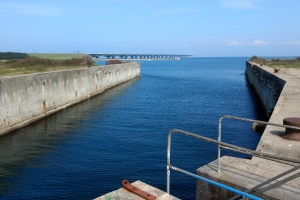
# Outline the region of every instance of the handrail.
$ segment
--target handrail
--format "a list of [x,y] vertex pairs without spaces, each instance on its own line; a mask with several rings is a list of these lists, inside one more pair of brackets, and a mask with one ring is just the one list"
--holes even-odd
[[[236,116],[224,115],[219,119],[218,132],[218,141],[221,142],[221,134],[222,120],[226,118],[243,121],[252,122],[256,122],[260,124],[269,125],[286,128],[292,128],[290,129],[300,130],[300,128],[298,127],[286,125],[274,123],[262,121],[245,118],[237,117]],[[217,171],[220,172],[220,164],[221,150],[222,146],[220,145],[218,145],[218,160]],[[278,156],[274,157],[272,157],[276,159],[283,160],[280,158],[275,158]],[[293,162],[295,161],[285,160],[289,162]],[[264,154],[263,152],[262,155]],[[252,155],[251,153],[250,155]],[[298,163],[297,161],[296,163]]]
[[195,174],[189,172],[179,168],[172,166],[170,166],[170,168],[179,172],[181,172],[187,175],[191,176],[195,178],[206,182],[211,184],[225,189],[238,194],[243,196],[249,198],[256,200],[262,200],[261,198],[257,197],[246,192],[241,191],[231,187],[225,185],[211,180]]
[[[208,141],[208,142],[219,143],[218,141],[205,137],[177,129],[174,129],[170,131],[168,136],[168,140],[167,167],[167,192],[169,195],[170,191],[170,169],[172,169],[186,174],[214,185],[225,189],[243,196],[253,199],[257,200],[261,200],[261,198],[259,198],[250,194],[241,191],[225,185],[210,180],[200,176],[186,171],[171,165],[170,162],[170,157],[171,137],[172,133],[176,132],[184,134],[188,136],[194,137]],[[226,145],[225,142],[224,145]]]
[[[171,151],[171,138],[172,134],[176,132],[182,134],[209,142],[217,144],[219,148],[226,148],[230,150],[237,151],[242,153],[251,155],[268,159],[282,160],[290,162],[292,162],[300,164],[300,159],[292,158],[288,158],[281,156],[274,155],[270,154],[251,150],[223,142],[199,135],[185,131],[177,129],[173,129],[169,132],[168,137],[167,159],[167,192],[169,195],[170,191],[170,169],[181,172],[194,177],[201,180],[205,181],[217,186],[233,192],[246,197],[253,199],[261,199],[245,192],[240,191],[222,184],[209,180],[195,174],[186,171],[171,165],[170,161]],[[256,121],[258,120],[253,120]],[[293,179],[295,178],[294,176]]]

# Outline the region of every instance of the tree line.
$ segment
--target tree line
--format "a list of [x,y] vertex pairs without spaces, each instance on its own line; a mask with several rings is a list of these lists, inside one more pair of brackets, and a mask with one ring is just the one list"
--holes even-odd
[[0,60],[6,60],[19,59],[23,59],[27,57],[29,57],[29,55],[25,53],[13,52],[0,52]]

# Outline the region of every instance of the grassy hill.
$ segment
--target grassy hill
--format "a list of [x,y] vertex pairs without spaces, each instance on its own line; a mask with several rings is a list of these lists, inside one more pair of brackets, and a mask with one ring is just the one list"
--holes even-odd
[[300,69],[300,57],[295,58],[297,59],[289,60],[273,59],[269,60],[262,58],[256,57],[258,56],[253,56],[250,60],[254,62],[259,64],[266,65],[273,68],[295,68]]
[[88,55],[84,54],[74,54],[52,53],[53,54],[49,53],[30,53],[27,55],[31,56],[47,59],[68,59],[77,58],[81,58]]
[[93,65],[96,65],[93,59],[89,56],[85,54],[28,54],[29,56],[23,59],[0,60],[0,76],[11,76],[27,74],[56,71],[67,70],[86,67]]

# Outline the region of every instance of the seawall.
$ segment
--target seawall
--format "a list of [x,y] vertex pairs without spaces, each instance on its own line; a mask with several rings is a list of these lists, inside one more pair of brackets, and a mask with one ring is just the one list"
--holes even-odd
[[[275,73],[274,69],[267,66],[262,66],[246,61],[246,73],[249,83],[255,91],[267,115],[269,115],[269,122],[282,124],[284,118],[291,117],[300,117],[300,108],[299,104],[300,100],[300,71],[293,71],[293,74],[286,71],[280,71]],[[294,165],[280,163],[256,157],[249,159],[245,159],[227,156],[221,157],[221,167],[220,172],[217,172],[217,160],[199,168],[196,173],[199,175],[240,190],[245,191],[255,186],[292,168]],[[265,129],[261,138],[257,146],[256,151],[293,158],[300,159],[300,142],[286,139],[281,136],[286,129],[268,125]],[[258,196],[264,199],[299,199],[300,193],[300,179],[299,177],[286,183],[264,192]],[[234,196],[234,194],[223,189],[213,186],[202,181],[197,180],[197,199],[228,199]],[[299,173],[300,170],[296,170],[295,173]],[[278,182],[276,179],[272,184]],[[269,183],[263,187],[269,186]],[[247,143],[247,138],[244,139]]]
[[252,87],[256,93],[264,110],[264,112],[269,119],[275,107],[286,81],[278,77],[273,73],[270,73],[262,68],[261,68],[256,64],[252,63],[248,60],[246,63],[246,68],[245,72],[249,83]]
[[101,67],[94,67],[71,70],[26,75],[9,77],[0,77],[0,135],[10,132],[56,112],[67,107],[101,93],[110,88],[134,78],[140,76],[140,64],[136,62],[128,63],[113,65],[109,65]]

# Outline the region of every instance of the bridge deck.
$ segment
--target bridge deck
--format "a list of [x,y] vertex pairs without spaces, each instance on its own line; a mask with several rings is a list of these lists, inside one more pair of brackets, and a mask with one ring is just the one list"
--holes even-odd
[[113,59],[169,59],[180,60],[181,58],[185,58],[192,57],[192,55],[171,54],[122,54],[104,53],[90,53],[92,54],[87,54],[94,58]]

